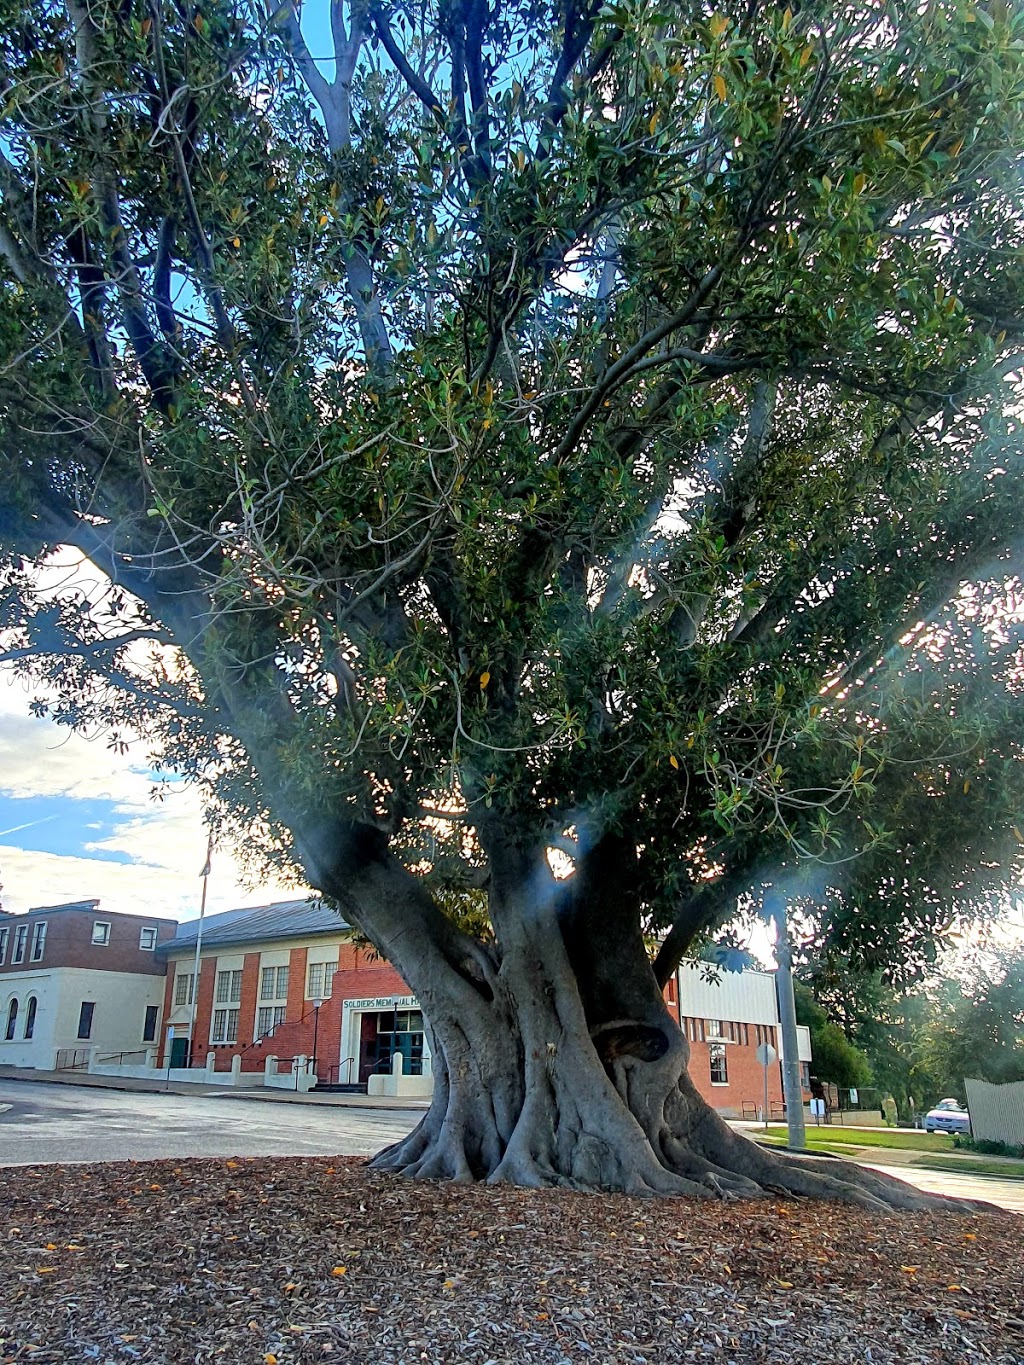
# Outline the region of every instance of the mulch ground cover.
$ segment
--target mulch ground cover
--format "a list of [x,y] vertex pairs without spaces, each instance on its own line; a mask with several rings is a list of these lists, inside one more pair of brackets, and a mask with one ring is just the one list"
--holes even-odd
[[1024,1220],[1010,1214],[941,1212],[879,1216],[841,1206],[807,1202],[644,1201],[621,1197],[410,1182],[369,1172],[359,1161],[275,1158],[9,1168],[0,1172],[0,1362],[110,1363],[223,1361],[248,1365],[305,1365],[309,1362],[526,1362],[619,1365],[688,1361],[773,1363],[1024,1362]]

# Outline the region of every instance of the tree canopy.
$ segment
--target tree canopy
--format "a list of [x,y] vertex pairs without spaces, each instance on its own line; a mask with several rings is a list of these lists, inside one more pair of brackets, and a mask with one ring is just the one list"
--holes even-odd
[[[892,957],[908,924],[947,922],[950,894],[983,903],[1018,873],[1020,649],[1014,629],[1020,544],[1021,178],[1022,15],[998,4],[793,6],[521,3],[267,5],[243,0],[76,0],[0,7],[0,229],[5,657],[49,681],[61,723],[144,730],[165,765],[210,783],[219,822],[242,831],[255,857],[293,859],[399,967],[425,1004],[446,1081],[422,1130],[388,1162],[423,1172],[675,1188],[749,1178],[685,1082],[685,1042],[667,1027],[640,930],[674,926],[658,971],[764,879],[830,867],[837,932],[858,941],[857,882],[889,897],[873,952]],[[58,543],[77,547],[111,579],[102,603],[39,588],[35,569]],[[488,933],[466,932],[431,894],[431,879],[488,892]],[[456,1093],[453,1072],[490,1095],[490,1118]],[[676,1146],[651,1135],[657,1111]],[[638,1077],[659,1075],[656,1103]]]

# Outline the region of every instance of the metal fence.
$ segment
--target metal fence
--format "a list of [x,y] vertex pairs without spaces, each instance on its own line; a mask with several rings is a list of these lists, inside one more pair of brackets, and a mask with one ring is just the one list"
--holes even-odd
[[979,1080],[966,1079],[965,1083],[972,1133],[975,1139],[1001,1142],[1011,1145],[1024,1145],[1024,1081],[998,1085]]

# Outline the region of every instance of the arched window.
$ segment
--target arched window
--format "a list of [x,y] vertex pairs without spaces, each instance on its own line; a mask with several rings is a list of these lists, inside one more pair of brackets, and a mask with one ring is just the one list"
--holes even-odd
[[37,1008],[37,999],[34,995],[28,998],[24,1033],[24,1038],[27,1040],[33,1037]]
[[8,1013],[5,1037],[6,1042],[14,1039],[19,1004],[18,1000],[15,996],[10,1002]]

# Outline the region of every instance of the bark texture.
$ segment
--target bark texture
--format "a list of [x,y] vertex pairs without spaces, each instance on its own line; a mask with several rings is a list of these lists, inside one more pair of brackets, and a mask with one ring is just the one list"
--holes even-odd
[[543,858],[496,841],[491,843],[491,913],[497,939],[493,948],[477,944],[450,925],[381,844],[368,852],[360,873],[326,888],[349,902],[356,917],[417,993],[428,1019],[435,1080],[432,1104],[413,1133],[374,1158],[373,1166],[415,1177],[621,1191],[636,1194],[739,1198],[790,1195],[826,1197],[879,1210],[930,1207],[940,1201],[896,1180],[836,1160],[803,1158],[767,1151],[730,1128],[702,1098],[688,1076],[689,1044],[667,1010],[640,930],[639,908],[630,901],[632,853],[627,841],[605,838],[588,853],[571,885],[553,879]]

